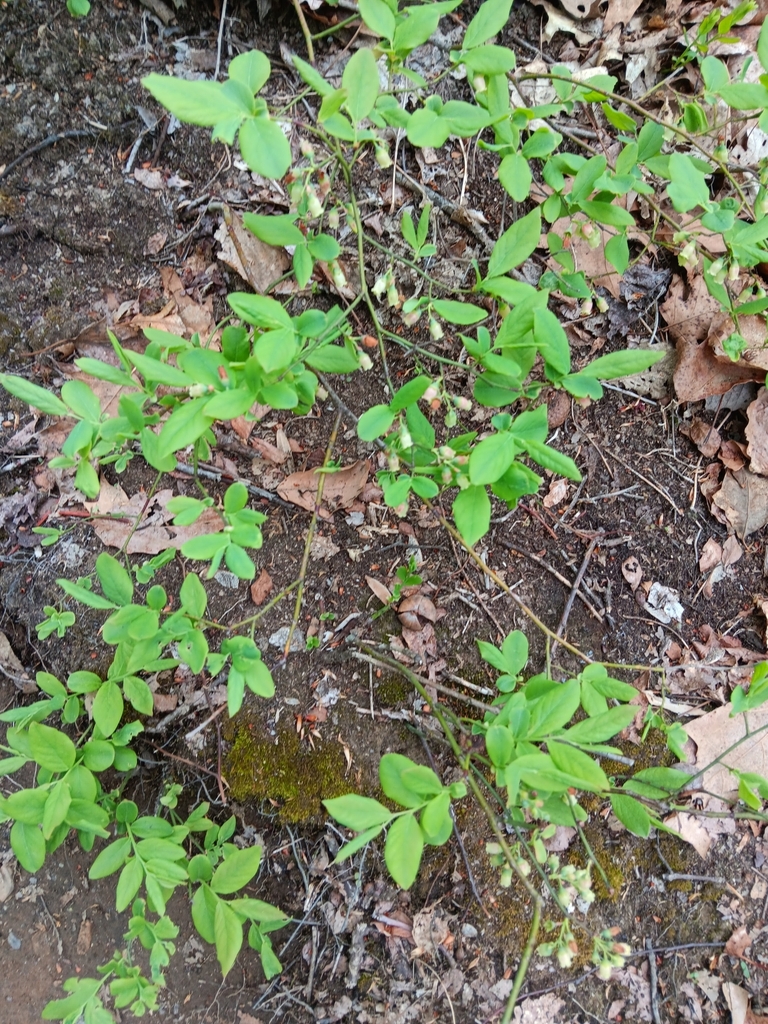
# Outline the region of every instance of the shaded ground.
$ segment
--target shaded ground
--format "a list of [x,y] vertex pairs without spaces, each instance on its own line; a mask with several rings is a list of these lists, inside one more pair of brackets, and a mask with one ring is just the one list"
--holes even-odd
[[[181,676],[158,680],[158,691],[171,698],[146,731],[132,795],[150,813],[165,781],[183,781],[187,801],[210,800],[217,814],[235,813],[249,841],[265,843],[265,866],[252,893],[279,905],[295,918],[275,943],[286,972],[268,985],[249,951],[222,985],[212,951],[198,941],[177,898],[181,934],[163,1005],[164,1016],[189,1022],[491,1020],[499,1017],[529,922],[520,898],[501,890],[484,854],[485,832],[475,810],[463,807],[458,820],[467,859],[455,843],[432,852],[413,891],[404,895],[388,880],[377,848],[339,868],[330,868],[341,834],[319,817],[320,799],[352,788],[372,791],[379,755],[391,749],[426,758],[415,725],[446,772],[431,721],[402,682],[354,661],[342,638],[351,627],[377,644],[400,632],[393,613],[371,623],[367,574],[389,582],[396,567],[417,551],[435,603],[448,611],[437,627],[434,663],[444,658],[447,685],[466,695],[459,678],[483,686],[493,682],[476,657],[474,637],[497,641],[512,628],[526,628],[524,617],[461,552],[453,552],[434,521],[416,506],[402,522],[373,499],[361,520],[337,512],[318,533],[333,544],[311,561],[301,629],[332,633],[316,652],[298,651],[283,665],[268,638],[291,621],[291,598],[261,620],[256,637],[274,669],[278,695],[271,703],[251,703],[233,724],[217,719],[196,737],[184,737],[221,703],[218,689]],[[0,168],[51,135],[75,129],[89,134],[47,146],[0,176],[0,352],[3,368],[57,387],[72,353],[96,350],[124,302],[133,304],[123,326],[130,339],[132,316],[159,314],[169,298],[159,267],[173,267],[196,307],[211,299],[214,317],[224,312],[223,295],[243,284],[216,256],[219,219],[200,199],[224,199],[235,208],[275,210],[275,196],[200,130],[146,131],[136,106],[151,107],[137,80],[149,70],[172,70],[175,54],[208,70],[215,61],[217,21],[208,7],[195,6],[170,30],[135,4],[97,6],[86,22],[72,23],[61,4],[32,2],[0,6]],[[707,538],[724,536],[694,484],[700,453],[680,434],[681,412],[674,406],[612,390],[598,406],[562,409],[555,443],[580,464],[585,484],[551,509],[539,497],[498,518],[482,546],[482,557],[544,621],[556,627],[570,591],[540,561],[573,580],[594,530],[605,531],[584,576],[611,616],[598,623],[577,601],[568,620],[567,637],[591,656],[619,663],[657,664],[674,641],[686,649],[705,625],[759,650],[763,631],[751,605],[763,586],[764,538],[759,535],[707,600],[697,560]],[[765,851],[760,831],[742,824],[721,838],[707,862],[669,837],[643,844],[610,830],[596,807],[586,835],[608,867],[610,885],[586,922],[592,928],[617,926],[634,949],[684,947],[656,960],[660,1020],[722,1019],[724,1003],[706,1002],[690,973],[708,970],[748,987],[755,1013],[764,1001]],[[127,921],[115,914],[110,881],[87,882],[88,857],[69,842],[33,880],[18,872],[13,895],[0,904],[0,1017],[7,1024],[30,1023],[73,971],[90,975],[120,942]],[[55,505],[40,459],[9,454],[0,474],[6,537],[0,581],[1,627],[28,673],[43,668],[58,675],[103,663],[96,616],[82,611],[66,639],[38,642],[34,630],[60,576],[86,573],[102,547],[90,524],[79,524],[54,548],[38,550],[29,529]],[[650,1019],[647,957],[643,954],[607,986],[592,977],[575,986],[548,962],[534,959],[526,990],[558,988],[541,1012],[561,1021]],[[337,410],[328,400],[313,419],[262,423],[253,438],[223,435],[219,469],[238,473],[271,490],[280,473],[252,441],[289,442],[291,468],[299,470],[321,463]],[[260,562],[278,591],[296,578],[310,516],[292,505],[261,501],[269,516]],[[286,93],[296,84],[280,60],[281,44],[304,52],[291,9],[258,24],[249,8],[238,8],[224,35],[226,57],[255,43],[270,54]],[[645,578],[678,588],[686,611],[679,633],[643,613],[620,568],[631,554],[640,559]],[[465,184],[469,206],[484,211],[493,238],[504,216],[488,155],[478,154]],[[209,586],[212,614],[230,623],[253,611],[248,587],[222,574]],[[483,249],[478,239],[444,218],[440,238],[457,278]],[[358,412],[382,398],[381,381],[373,373],[365,383],[338,384],[346,406]],[[375,455],[343,417],[334,456],[346,465]],[[391,187],[384,172],[362,185],[373,216],[387,226]],[[461,192],[462,155],[448,146],[445,173],[431,184],[454,202]],[[754,934],[750,955],[719,956],[721,945],[742,925]],[[5,442],[29,421],[20,405],[3,399]],[[135,461],[119,482],[129,496],[152,483]],[[537,40],[538,18],[522,5],[510,29]],[[150,188],[122,170],[133,153],[133,167],[163,172]],[[4,708],[20,696],[12,678],[0,679],[0,703]],[[161,580],[171,594],[182,580],[181,565],[170,565]],[[721,881],[663,881],[670,869]],[[542,667],[545,647],[533,634],[531,665]],[[179,475],[160,484],[191,494],[191,483]],[[389,369],[399,375],[411,365],[394,349]],[[232,788],[225,810],[217,779],[220,769]],[[563,675],[577,666],[562,650],[555,660]],[[737,439],[744,426],[736,413],[727,425]],[[173,717],[174,697],[189,714]]]

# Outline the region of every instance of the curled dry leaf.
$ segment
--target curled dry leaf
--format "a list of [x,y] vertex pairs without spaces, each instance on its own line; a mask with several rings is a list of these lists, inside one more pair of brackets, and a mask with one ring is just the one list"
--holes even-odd
[[633,592],[636,591],[642,581],[643,573],[638,559],[634,556],[629,556],[622,564],[622,574],[629,584]]
[[699,418],[694,418],[688,428],[687,433],[691,440],[706,458],[711,458],[715,456],[720,448],[722,441],[721,435],[714,426]]
[[719,543],[713,538],[709,538],[706,542],[702,550],[699,560],[699,572],[706,573],[722,562],[723,550]]
[[768,479],[745,468],[736,472],[726,471],[721,488],[712,497],[713,504],[719,510],[725,521],[742,540],[768,524]]
[[[441,617],[438,610],[430,598],[422,594],[414,594],[401,601],[398,608],[398,614],[402,623],[404,615],[410,616],[415,615],[434,623]],[[420,628],[419,624],[408,628]]]
[[545,508],[551,508],[556,506],[562,502],[567,496],[568,492],[568,484],[565,479],[559,478],[551,482],[547,495],[543,499],[543,504]]
[[666,827],[677,834],[686,842],[694,847],[702,859],[706,858],[712,844],[711,836],[694,815],[682,812],[669,815],[664,821]]
[[370,589],[383,605],[388,605],[392,600],[392,595],[388,588],[382,583],[376,579],[370,576],[366,576],[366,582]]
[[735,930],[727,941],[725,947],[725,953],[730,956],[741,958],[749,947],[752,945],[753,938],[743,925]]
[[743,468],[746,463],[745,454],[742,445],[732,440],[727,440],[722,443],[719,454],[721,460],[726,469],[737,471]]

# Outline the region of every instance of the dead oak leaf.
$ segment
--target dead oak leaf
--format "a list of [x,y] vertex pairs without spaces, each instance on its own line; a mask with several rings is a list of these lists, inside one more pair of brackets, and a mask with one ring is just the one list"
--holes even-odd
[[[360,495],[367,480],[370,467],[368,460],[362,460],[338,471],[326,473],[322,495],[322,505],[332,511],[336,509],[349,507]],[[309,511],[315,510],[321,474],[316,470],[292,473],[278,486],[277,491],[281,498]]]
[[724,950],[727,955],[741,958],[749,947],[752,945],[753,938],[743,925],[735,930],[727,941]]
[[741,540],[768,524],[768,478],[754,473],[744,468],[735,472],[730,470],[726,471],[721,487],[712,497],[712,502],[721,512],[726,522]]
[[[725,798],[731,798],[737,795],[738,782],[729,769],[754,772],[764,775],[768,772],[768,737],[764,728],[768,723],[768,706],[764,705],[749,712],[748,716],[740,715],[730,718],[731,705],[724,705],[685,725],[685,730],[696,745],[696,766],[710,766],[696,777],[696,785],[709,793]],[[745,717],[749,720],[749,736],[746,730]]]

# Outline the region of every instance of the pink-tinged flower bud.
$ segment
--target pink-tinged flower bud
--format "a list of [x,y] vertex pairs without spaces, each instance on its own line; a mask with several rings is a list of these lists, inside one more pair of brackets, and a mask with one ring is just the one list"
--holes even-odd
[[372,294],[378,299],[380,300],[389,287],[389,273],[378,276],[371,290]]
[[717,259],[710,265],[706,272],[718,284],[723,284],[727,273],[727,269],[723,259]]
[[730,282],[734,282],[738,279],[740,272],[740,265],[736,262],[732,262],[728,269],[728,279]]
[[609,307],[606,299],[601,296],[598,296],[595,301],[596,307],[600,313],[606,313]]
[[402,319],[405,325],[410,327],[415,325],[419,321],[421,314],[421,310],[416,309],[402,315]]
[[408,427],[402,426],[399,435],[401,445],[403,449],[408,450],[413,447],[413,440]]
[[454,409],[449,409],[445,415],[445,424],[446,428],[451,429],[456,425],[458,418],[456,413]]
[[612,968],[610,963],[602,963],[599,967],[597,973],[601,980],[605,981],[609,981],[611,977],[612,973]]
[[472,87],[476,95],[487,91],[487,83],[485,77],[481,75],[476,75],[472,81]]
[[375,151],[375,159],[380,168],[387,169],[392,166],[393,161],[387,149],[382,146],[376,146]]
[[370,357],[367,353],[358,350],[359,364],[360,368],[365,371],[369,370],[373,367],[373,363]]
[[593,310],[593,303],[592,299],[586,299],[581,303],[580,310],[580,314],[585,317],[590,316]]
[[400,468],[400,460],[396,453],[390,451],[387,456],[387,462],[388,470],[393,474],[398,472]]
[[437,341],[443,338],[444,334],[442,327],[436,319],[430,317],[429,324],[429,333],[432,340]]
[[408,502],[404,502],[392,509],[399,518],[404,518],[408,513]]
[[454,402],[456,406],[460,411],[467,412],[471,411],[472,407],[472,402],[465,397],[461,396],[454,396]]
[[389,308],[398,308],[401,302],[399,294],[396,286],[393,281],[387,288],[387,300]]
[[441,480],[444,485],[450,485],[453,475],[451,471],[448,467],[444,467],[441,472]]
[[332,209],[328,214],[328,224],[331,229],[334,230],[338,229],[340,221],[339,213],[337,209]]
[[682,249],[678,256],[678,264],[689,270],[695,270],[698,264],[698,255],[694,241],[689,241]]
[[423,398],[426,402],[431,403],[434,399],[439,398],[440,393],[439,388],[434,385],[430,385],[424,393]]
[[300,150],[302,155],[314,162],[315,155],[313,147],[309,141],[305,139],[300,139]]

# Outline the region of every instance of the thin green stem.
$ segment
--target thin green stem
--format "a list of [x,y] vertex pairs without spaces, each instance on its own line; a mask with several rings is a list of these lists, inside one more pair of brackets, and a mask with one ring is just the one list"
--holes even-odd
[[500,1024],[510,1024],[524,980],[526,976],[535,947],[541,922],[542,900],[538,899],[533,906],[533,914],[526,945],[516,972],[512,988]]

